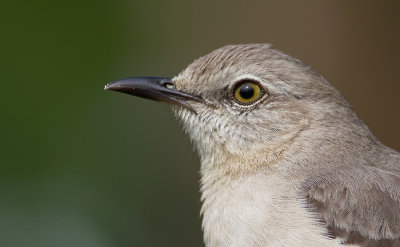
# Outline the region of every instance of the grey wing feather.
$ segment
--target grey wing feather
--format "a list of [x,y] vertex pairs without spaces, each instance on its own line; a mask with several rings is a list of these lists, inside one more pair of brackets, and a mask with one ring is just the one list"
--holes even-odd
[[311,210],[317,213],[326,224],[332,236],[342,238],[344,243],[353,244],[370,247],[375,246],[400,246],[400,176],[394,173],[370,166],[360,166],[350,167],[346,166],[337,168],[331,171],[313,175],[305,184],[306,193]]

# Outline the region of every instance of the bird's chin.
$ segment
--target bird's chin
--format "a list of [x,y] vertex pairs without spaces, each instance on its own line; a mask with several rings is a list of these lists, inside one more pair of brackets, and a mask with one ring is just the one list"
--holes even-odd
[[182,116],[194,115],[198,115],[198,111],[196,109],[195,105],[191,104],[186,102],[186,104],[176,103],[170,103],[168,104],[175,115],[176,116],[183,121]]
[[175,104],[170,104],[170,108],[174,114],[177,119],[181,121],[184,125],[184,126],[190,122],[191,121],[195,121],[195,119],[194,119],[198,114],[194,107],[192,106],[189,107]]

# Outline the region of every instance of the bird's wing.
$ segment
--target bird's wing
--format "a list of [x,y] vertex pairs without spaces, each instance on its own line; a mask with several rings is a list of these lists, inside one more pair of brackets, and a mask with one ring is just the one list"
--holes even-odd
[[332,237],[343,239],[343,243],[356,244],[369,247],[376,246],[400,246],[400,176],[390,172],[369,166],[356,166],[352,167],[344,167],[314,175],[308,179],[304,186],[311,212],[316,212],[326,224]]

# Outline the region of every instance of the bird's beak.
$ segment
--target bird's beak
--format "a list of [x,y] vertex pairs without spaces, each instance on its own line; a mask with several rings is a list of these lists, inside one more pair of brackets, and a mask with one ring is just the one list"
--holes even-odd
[[200,97],[189,94],[175,89],[175,84],[170,78],[156,77],[131,77],[112,82],[106,85],[104,89],[109,90],[120,92],[140,97],[174,104],[183,106],[191,109],[189,101],[194,101],[201,102],[203,101]]

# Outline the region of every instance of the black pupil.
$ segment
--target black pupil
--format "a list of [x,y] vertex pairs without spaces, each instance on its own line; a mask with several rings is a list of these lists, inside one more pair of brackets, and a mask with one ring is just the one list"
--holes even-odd
[[248,84],[245,84],[240,87],[239,92],[240,96],[245,99],[250,99],[254,94],[254,90],[252,86]]

